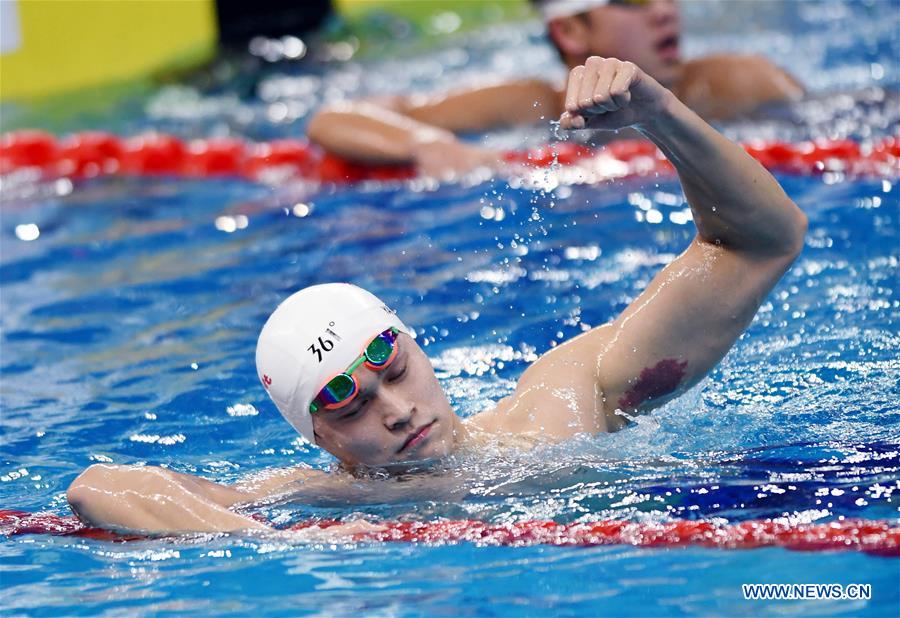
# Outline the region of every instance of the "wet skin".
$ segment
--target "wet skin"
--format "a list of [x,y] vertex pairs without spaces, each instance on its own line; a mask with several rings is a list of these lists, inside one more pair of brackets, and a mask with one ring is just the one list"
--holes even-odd
[[[398,337],[398,353],[390,366],[379,372],[359,368],[360,395],[347,408],[313,416],[318,444],[350,467],[361,465],[402,469],[412,462],[442,458],[466,443],[476,450],[485,440],[507,442],[511,439],[559,441],[578,433],[597,433],[622,428],[625,415],[646,413],[700,381],[724,356],[751,321],[758,307],[803,249],[806,218],[769,174],[739,146],[725,139],[652,78],[630,62],[592,56],[570,72],[560,128],[614,130],[632,125],[654,141],[676,168],[698,232],[686,250],[661,271],[616,319],[546,352],[523,373],[514,392],[492,409],[462,421],[454,414],[426,355],[409,336]],[[327,473],[299,466],[228,487],[162,468],[93,465],[73,482],[67,494],[72,509],[89,524],[123,530],[177,530],[222,531],[259,528],[261,523],[230,510],[233,506],[270,498]]]
[[680,13],[677,4],[672,0],[653,0],[650,4],[634,6],[612,4],[593,8],[581,15],[565,18],[559,23],[549,25],[551,32],[571,68],[583,63],[588,56],[613,57],[633,62],[663,85],[670,86],[677,80],[682,65],[679,44],[681,29]]
[[464,431],[435,375],[430,361],[414,340],[404,333],[397,338],[398,352],[392,363],[382,371],[373,371],[362,365],[353,373],[359,385],[359,393],[347,406],[332,410],[323,410],[313,415],[313,422],[318,445],[332,453],[348,466],[402,466],[403,462],[415,462],[443,457],[452,452]]
[[[307,136],[330,153],[360,163],[412,165],[425,176],[452,179],[482,168],[504,170],[510,168],[502,153],[455,136],[466,133],[481,133],[497,128],[543,122],[565,111],[565,94],[549,81],[527,77],[528,71],[507,81],[435,94],[382,97],[376,99],[336,102],[317,111],[307,125]],[[614,58],[632,62],[673,93],[691,109],[706,119],[726,120],[748,114],[767,104],[800,100],[805,89],[791,75],[762,56],[723,53],[683,61],[680,48],[681,24],[679,5],[673,0],[653,0],[637,5],[608,4],[574,15],[551,19],[546,25],[551,41],[570,70],[588,63],[591,57]],[[637,137],[630,128],[617,135],[609,134],[602,140]]]
[[[631,414],[647,412],[683,392],[712,370],[749,323],[762,300],[802,249],[805,218],[766,171],[740,148],[714,131],[654,79],[632,63],[593,56],[570,72],[560,128],[614,130],[634,126],[658,145],[677,168],[699,233],[684,253],[668,264],[618,318],[547,352],[524,372],[513,394],[497,403],[496,407],[462,421],[454,415],[426,356],[410,338],[402,338],[399,358],[381,376],[362,369],[360,397],[343,411],[314,418],[318,444],[349,465],[386,465],[444,456],[465,441],[503,440],[509,435],[556,442],[580,433],[594,434],[623,428]],[[693,162],[716,160],[715,173]]]

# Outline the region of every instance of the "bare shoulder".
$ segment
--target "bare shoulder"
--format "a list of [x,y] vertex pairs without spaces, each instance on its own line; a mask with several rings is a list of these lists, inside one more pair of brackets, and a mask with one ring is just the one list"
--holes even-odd
[[686,62],[674,90],[675,94],[691,108],[705,118],[722,119],[749,112],[759,105],[770,102],[796,100],[803,96],[804,90],[801,84],[788,73],[766,58],[758,55],[732,54],[716,54]]
[[684,63],[683,68],[683,77],[694,77],[709,73],[722,73],[724,78],[724,72],[739,69],[752,72],[769,70],[778,67],[765,57],[757,54],[719,53],[693,59]]
[[610,324],[591,330],[548,351],[528,367],[520,378],[513,394],[499,401],[496,407],[472,417],[469,422],[476,427],[489,432],[521,435],[538,434],[545,440],[563,440],[579,433],[600,433],[615,430],[605,418],[603,394],[599,387],[597,359],[602,355],[611,333]]

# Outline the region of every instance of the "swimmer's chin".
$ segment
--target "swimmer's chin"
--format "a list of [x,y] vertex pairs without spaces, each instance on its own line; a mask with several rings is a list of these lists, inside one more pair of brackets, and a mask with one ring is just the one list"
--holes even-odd
[[448,456],[442,457],[433,457],[422,459],[398,461],[375,465],[359,464],[353,469],[354,475],[369,477],[392,476],[425,473],[431,472],[440,467],[446,460]]
[[443,466],[454,454],[455,448],[445,448],[445,444],[434,444],[429,450],[430,452],[420,453],[417,457],[404,458],[377,464],[361,464],[358,468],[364,475],[371,474],[377,475],[385,473],[389,475],[421,473],[431,472]]

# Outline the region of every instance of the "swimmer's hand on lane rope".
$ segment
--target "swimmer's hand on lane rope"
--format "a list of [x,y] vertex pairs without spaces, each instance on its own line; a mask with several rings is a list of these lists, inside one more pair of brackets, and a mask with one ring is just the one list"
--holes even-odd
[[497,151],[464,142],[449,132],[428,130],[414,134],[410,147],[416,168],[421,175],[442,180],[451,180],[480,168],[495,171],[501,167],[503,162],[502,153]]
[[373,535],[388,529],[386,525],[376,524],[361,519],[324,527],[314,525],[297,529],[278,530],[274,533],[287,539],[299,539],[312,542],[351,542],[362,536]]
[[565,111],[560,118],[560,128],[570,130],[587,128],[612,131],[631,126],[639,125],[644,121],[649,120],[663,108],[665,100],[671,93],[633,63],[611,58],[592,56],[584,64],[573,68],[569,73],[566,90]]

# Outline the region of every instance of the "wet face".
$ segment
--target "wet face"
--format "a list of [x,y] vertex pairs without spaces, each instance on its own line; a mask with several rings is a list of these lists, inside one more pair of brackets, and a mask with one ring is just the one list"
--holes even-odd
[[674,0],[649,0],[645,3],[632,5],[613,2],[607,5],[595,7],[583,15],[566,18],[550,24],[551,35],[571,67],[582,64],[588,56],[612,57],[633,62],[664,85],[671,86],[677,78],[681,63],[679,43],[681,28],[679,10]]
[[397,355],[388,367],[380,371],[373,371],[362,365],[354,373],[360,389],[354,400],[347,406],[333,410],[323,410],[312,415],[317,444],[351,467],[359,465],[396,467],[446,456],[455,448],[460,423],[438,382],[430,361],[414,340],[404,333],[397,338]]

